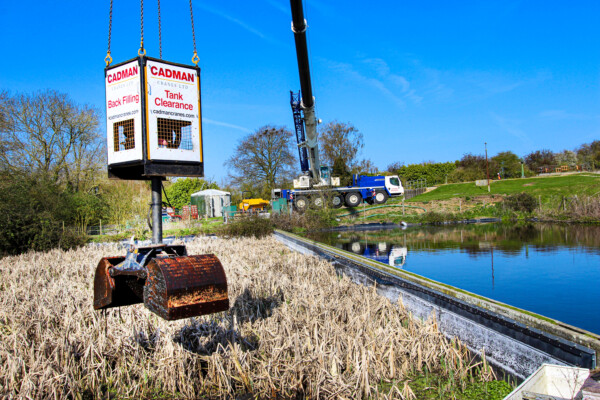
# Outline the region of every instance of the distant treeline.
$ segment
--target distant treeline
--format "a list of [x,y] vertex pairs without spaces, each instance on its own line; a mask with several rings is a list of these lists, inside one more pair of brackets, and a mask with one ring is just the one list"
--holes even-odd
[[511,151],[503,151],[494,156],[489,158],[486,166],[486,155],[466,154],[458,161],[440,163],[431,161],[415,164],[406,165],[401,162],[392,163],[387,168],[388,173],[398,174],[405,184],[411,181],[426,180],[427,185],[432,185],[472,181],[480,179],[486,179],[488,167],[491,179],[521,177],[523,172],[527,177],[540,173],[554,172],[560,167],[567,170],[594,170],[600,168],[600,139],[590,143],[584,144],[573,151],[567,150],[555,153],[549,150],[538,150],[530,153],[521,158]]

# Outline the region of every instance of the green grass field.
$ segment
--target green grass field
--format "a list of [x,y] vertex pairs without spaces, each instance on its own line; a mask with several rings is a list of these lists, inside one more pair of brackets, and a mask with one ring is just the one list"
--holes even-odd
[[[563,196],[584,195],[594,195],[600,193],[600,175],[582,173],[569,175],[505,180],[492,182],[490,195],[506,195],[524,192],[530,193],[535,196],[541,196],[542,200]],[[441,185],[436,189],[430,192],[412,198],[407,202],[422,202],[436,200],[444,200],[461,197],[471,197],[483,195],[488,195],[487,186],[481,187],[476,186],[474,182],[465,183]]]

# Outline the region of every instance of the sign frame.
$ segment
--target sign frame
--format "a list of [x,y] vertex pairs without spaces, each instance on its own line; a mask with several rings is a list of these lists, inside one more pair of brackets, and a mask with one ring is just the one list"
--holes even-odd
[[[200,67],[196,66],[181,64],[144,56],[140,56],[105,68],[106,102],[107,118],[106,122],[108,173],[110,179],[146,180],[158,176],[204,177],[203,152]],[[123,107],[123,97],[120,105],[109,104],[109,100],[115,102],[114,96],[109,96],[108,86],[115,77],[109,78],[110,74],[135,65],[138,65],[139,86],[139,102],[135,103],[141,109],[137,113],[139,121],[134,121],[135,131],[135,148],[115,151],[117,129],[113,127],[115,123],[121,123],[126,116],[115,117],[109,110],[113,108]],[[156,89],[156,79],[150,77],[152,66],[161,66],[172,71],[186,71],[186,78],[192,77],[196,90],[197,96],[192,96],[192,101],[180,101],[181,103],[192,104],[193,110],[172,113],[164,112],[150,116],[150,110],[158,111],[161,107],[155,103],[153,108],[148,104],[156,98],[151,91]],[[156,124],[160,114],[163,124],[179,118],[180,133],[179,137],[187,135],[190,140],[187,146],[192,149],[180,149],[181,142],[174,141],[164,146],[158,146],[157,131],[162,131]],[[177,99],[190,100],[191,89],[185,94],[174,90],[171,96],[174,104]],[[119,136],[123,129],[119,128]],[[119,141],[119,146],[124,145]],[[177,114],[187,114],[182,116]]]

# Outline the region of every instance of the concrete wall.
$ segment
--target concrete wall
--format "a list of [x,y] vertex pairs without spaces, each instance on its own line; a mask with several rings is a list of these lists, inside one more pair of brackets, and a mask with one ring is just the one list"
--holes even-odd
[[[402,271],[390,273],[387,265],[287,233],[276,232],[276,237],[292,250],[325,258],[331,261],[339,272],[348,275],[357,283],[369,285],[377,284],[377,292],[395,302],[401,301],[414,316],[423,319],[435,317],[441,331],[450,338],[457,337],[472,351],[480,355],[484,353],[489,363],[522,381],[544,363],[581,366],[587,368],[594,368],[596,363],[596,352],[591,348],[600,348],[599,338],[569,326],[552,324],[546,320],[479,296],[474,296],[446,285],[442,286]],[[588,346],[577,343],[585,342]],[[575,338],[571,341],[564,338]]]

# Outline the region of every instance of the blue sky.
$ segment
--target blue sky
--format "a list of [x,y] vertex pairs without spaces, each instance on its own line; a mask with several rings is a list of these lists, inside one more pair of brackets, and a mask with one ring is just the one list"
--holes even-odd
[[[538,149],[564,150],[600,138],[600,1],[413,1],[373,1],[305,0],[313,83],[318,115],[325,122],[335,120],[352,123],[364,133],[365,145],[362,156],[371,159],[381,170],[393,162],[452,161],[469,152],[482,153],[486,140],[491,155],[508,149],[521,156]],[[196,38],[202,71],[205,169],[207,177],[219,180],[227,175],[223,165],[240,138],[267,123],[292,127],[288,90],[298,90],[299,84],[288,0],[220,1],[194,0]],[[0,6],[3,61],[0,65],[0,89],[29,92],[49,88],[68,93],[76,102],[89,103],[104,111],[103,60],[106,53],[109,1],[1,1]],[[163,59],[189,64],[193,49],[187,0],[162,0]],[[139,1],[114,0],[112,54],[116,63],[136,56],[139,45]],[[158,57],[156,2],[145,0],[145,43],[149,56]]]

